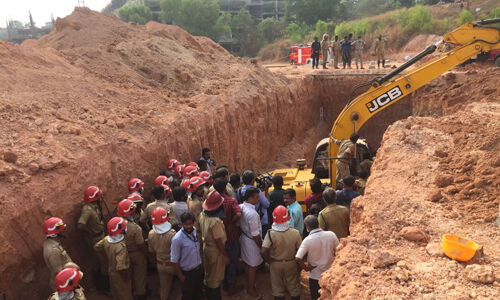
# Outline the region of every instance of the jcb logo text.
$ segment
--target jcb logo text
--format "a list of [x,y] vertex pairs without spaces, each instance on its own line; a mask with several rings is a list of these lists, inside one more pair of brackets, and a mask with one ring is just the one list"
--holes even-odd
[[392,101],[402,96],[403,94],[399,86],[397,86],[392,89],[381,95],[375,99],[367,103],[366,105],[369,111],[372,113],[376,111],[382,107],[388,104]]

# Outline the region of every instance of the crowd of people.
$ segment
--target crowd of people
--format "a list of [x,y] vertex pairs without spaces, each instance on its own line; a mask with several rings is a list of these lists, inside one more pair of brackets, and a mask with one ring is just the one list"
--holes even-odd
[[[300,270],[308,270],[310,294],[313,300],[319,297],[319,279],[334,261],[336,248],[340,239],[349,235],[349,212],[351,200],[359,195],[353,188],[355,184],[354,177],[348,175],[342,178],[343,189],[336,191],[323,185],[319,179],[313,179],[310,183],[312,194],[305,199],[305,209],[297,202],[295,189],[283,189],[283,177],[274,175],[271,182],[263,180],[257,188],[255,172],[249,170],[230,174],[226,166],[216,164],[211,158],[209,149],[204,147],[200,161],[183,164],[174,159],[169,160],[166,168],[154,181],[150,201],[146,204],[143,194],[144,182],[136,177],[128,182],[129,196],[118,203],[115,215],[106,224],[101,204],[104,204],[101,189],[93,185],[85,189],[83,206],[77,224],[82,233],[82,244],[86,244],[92,265],[89,269],[91,278],[97,290],[118,300],[142,300],[148,298],[148,274],[153,270],[159,275],[159,293],[162,300],[169,299],[175,277],[180,281],[183,300],[221,299],[221,287],[231,297],[244,289],[235,280],[243,271],[240,267],[243,263],[247,299],[263,299],[255,280],[258,270],[269,272],[273,297],[278,300],[284,299],[287,294],[296,300],[301,297]],[[61,243],[65,224],[61,218],[51,217],[44,222],[45,241],[43,255],[50,274],[49,284],[55,292],[49,299],[65,300],[86,298],[80,281],[83,275],[79,266],[73,262]],[[268,192],[272,181],[273,190]]]
[[[347,66],[350,70],[353,56],[355,60],[356,69],[364,69],[363,64],[363,54],[365,43],[360,35],[357,39],[353,41],[353,35],[351,32],[348,36],[344,36],[343,40],[339,40],[339,36],[335,36],[331,44],[331,54],[333,57],[333,64],[335,69],[339,69],[338,65],[341,58],[344,70]],[[311,50],[312,68],[318,69],[319,60],[321,54],[323,65],[323,69],[327,69],[326,66],[330,52],[329,34],[324,34],[321,43],[316,36],[311,46]],[[377,65],[379,69],[381,64],[385,68],[385,55],[386,41],[380,34],[375,43],[375,54],[377,57]]]

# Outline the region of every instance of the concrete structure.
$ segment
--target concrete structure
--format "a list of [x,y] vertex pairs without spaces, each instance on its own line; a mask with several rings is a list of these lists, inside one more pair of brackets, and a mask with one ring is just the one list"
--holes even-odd
[[266,18],[271,17],[278,19],[284,16],[285,12],[285,6],[286,0],[219,0],[218,2],[222,13],[226,13],[237,14],[241,8],[246,8],[256,21],[260,21]]

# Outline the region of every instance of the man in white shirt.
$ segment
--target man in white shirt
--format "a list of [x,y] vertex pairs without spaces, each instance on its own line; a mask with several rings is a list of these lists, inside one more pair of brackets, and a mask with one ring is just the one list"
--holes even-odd
[[262,245],[261,228],[260,216],[255,209],[255,205],[259,202],[259,197],[260,189],[253,187],[249,187],[245,193],[245,202],[239,206],[241,207],[242,215],[240,221],[240,227],[242,231],[241,240],[241,258],[246,264],[247,288],[247,294],[252,299],[258,299],[259,297],[255,285],[255,280],[257,268],[263,261],[260,250]]
[[[303,241],[296,255],[296,261],[302,269],[309,272],[309,280],[311,299],[315,300],[319,298],[319,280],[323,272],[329,269],[335,258],[335,250],[339,243],[337,236],[332,231],[323,231],[319,226],[318,218],[314,215],[310,215],[305,218],[304,223],[309,234]],[[307,254],[307,264],[302,260]]]

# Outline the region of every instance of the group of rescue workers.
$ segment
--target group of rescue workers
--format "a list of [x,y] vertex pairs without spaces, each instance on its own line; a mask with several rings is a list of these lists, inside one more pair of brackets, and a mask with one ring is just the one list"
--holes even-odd
[[[305,200],[306,214],[296,199],[295,189],[283,189],[283,178],[277,175],[272,178],[273,190],[268,192],[270,183],[266,182],[258,188],[254,186],[256,179],[253,171],[247,170],[240,175],[236,173],[230,175],[227,166],[216,166],[207,147],[203,149],[201,160],[184,165],[174,159],[169,160],[166,168],[154,181],[151,201],[146,205],[143,197],[144,181],[135,177],[128,182],[129,196],[117,204],[116,215],[105,224],[101,203],[105,204],[102,192],[97,186],[90,186],[84,190],[84,201],[77,226],[82,232],[92,263],[91,277],[97,290],[118,300],[148,299],[148,275],[156,269],[160,282],[159,293],[162,300],[169,299],[175,276],[181,283],[182,299],[190,300],[209,299],[221,299],[221,286],[230,297],[244,289],[236,283],[236,276],[241,273],[239,266],[240,259],[245,264],[246,299],[262,299],[256,288],[256,270],[269,271],[273,297],[277,300],[285,299],[287,293],[294,299],[301,299],[300,270],[308,270],[311,299],[319,298],[319,279],[334,261],[336,248],[340,239],[349,235],[349,212],[351,200],[357,196],[355,179],[342,164],[347,164],[354,152],[357,135],[348,140],[336,141],[340,146],[339,157],[346,157],[336,167],[340,171],[342,190],[326,189],[318,178],[310,182],[312,193]],[[54,300],[85,299],[84,291],[80,284],[83,274],[79,266],[74,263],[60,243],[66,226],[61,218],[51,217],[44,222],[45,243],[43,249],[44,258],[50,273],[50,286],[55,292],[49,299]]]
[[[324,34],[321,43],[316,36],[311,46],[311,50],[312,68],[318,69],[319,60],[321,54],[323,65],[323,69],[327,69],[326,66],[330,52],[330,44],[333,58],[333,64],[335,69],[338,69],[339,58],[342,58],[343,68],[344,70],[347,66],[350,70],[352,58],[354,56],[356,67],[356,69],[364,69],[363,64],[363,52],[365,45],[365,43],[360,35],[357,40],[353,41],[353,35],[351,32],[348,36],[344,36],[344,40],[340,41],[338,36],[335,36],[331,44],[328,40],[330,35]],[[385,55],[386,41],[380,34],[375,43],[375,54],[377,57],[377,64],[379,69],[381,64],[385,68]]]

